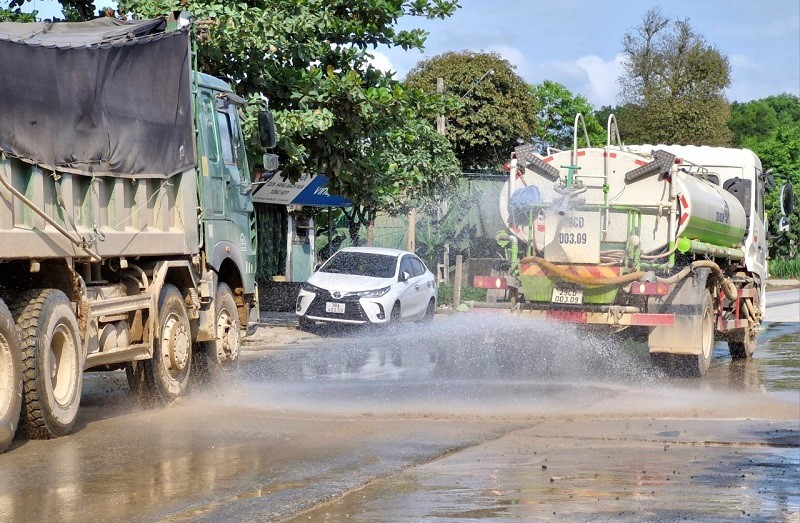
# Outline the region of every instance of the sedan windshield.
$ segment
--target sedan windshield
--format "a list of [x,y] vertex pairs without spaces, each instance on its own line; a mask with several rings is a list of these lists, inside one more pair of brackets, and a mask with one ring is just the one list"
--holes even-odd
[[379,254],[347,251],[340,251],[333,256],[320,270],[320,272],[333,273],[349,274],[381,278],[390,278],[394,276],[397,258],[394,256]]

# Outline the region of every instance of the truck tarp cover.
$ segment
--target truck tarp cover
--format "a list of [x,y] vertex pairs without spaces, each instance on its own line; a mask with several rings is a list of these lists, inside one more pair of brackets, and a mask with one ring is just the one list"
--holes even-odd
[[0,23],[0,151],[45,168],[78,174],[126,177],[167,177],[195,165],[190,83],[189,34],[187,29],[165,32],[165,20],[123,21],[111,18],[102,18],[90,22],[74,23]]

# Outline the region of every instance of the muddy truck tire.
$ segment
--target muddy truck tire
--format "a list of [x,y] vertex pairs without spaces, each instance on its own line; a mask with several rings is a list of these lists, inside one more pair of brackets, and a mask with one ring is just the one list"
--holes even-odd
[[651,353],[651,362],[671,377],[684,377],[699,378],[705,376],[710,366],[715,340],[715,326],[716,318],[714,310],[714,302],[710,292],[705,290],[701,309],[702,313],[701,321],[696,324],[701,331],[695,334],[701,339],[701,349],[700,354]]
[[8,447],[13,439],[19,422],[22,394],[22,378],[20,348],[20,342],[15,323],[13,317],[4,302],[0,299],[0,453],[4,452]]
[[174,285],[168,284],[161,289],[158,302],[158,322],[153,347],[153,358],[125,366],[131,392],[147,403],[156,406],[167,406],[176,402],[186,391],[190,377],[192,354],[192,345],[190,325],[183,296]]
[[67,297],[62,291],[54,289],[40,289],[26,292],[14,302],[12,309],[20,339],[20,351],[22,358],[23,388],[23,401],[20,418],[19,430],[23,436],[34,439],[46,439],[67,435],[72,429],[76,419],[81,398],[83,371],[83,353],[77,320],[74,308]]
[[211,384],[222,381],[226,375],[234,373],[238,367],[241,348],[241,329],[238,312],[232,291],[226,284],[220,283],[217,290],[215,300],[215,323],[216,339],[208,342],[200,342],[195,345],[194,364],[195,380],[200,384]]

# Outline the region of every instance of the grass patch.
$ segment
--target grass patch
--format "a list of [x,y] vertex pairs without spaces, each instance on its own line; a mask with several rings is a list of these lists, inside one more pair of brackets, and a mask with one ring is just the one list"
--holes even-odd
[[[480,289],[466,286],[462,286],[461,291],[461,302],[474,301],[486,301],[486,289]],[[453,285],[451,284],[440,283],[438,286],[438,305],[452,305],[453,301]]]
[[800,278],[800,259],[778,259],[774,260],[770,260],[768,267],[771,278],[784,279],[793,279]]

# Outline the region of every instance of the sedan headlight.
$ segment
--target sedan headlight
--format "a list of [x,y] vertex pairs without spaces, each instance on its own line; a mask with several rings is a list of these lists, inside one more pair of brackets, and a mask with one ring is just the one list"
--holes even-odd
[[344,296],[355,296],[361,298],[375,298],[383,296],[388,293],[391,287],[388,286],[383,288],[372,290],[353,292],[349,292]]
[[301,289],[304,291],[313,293],[317,294],[320,293],[321,289],[309,283],[306,282],[301,285]]

